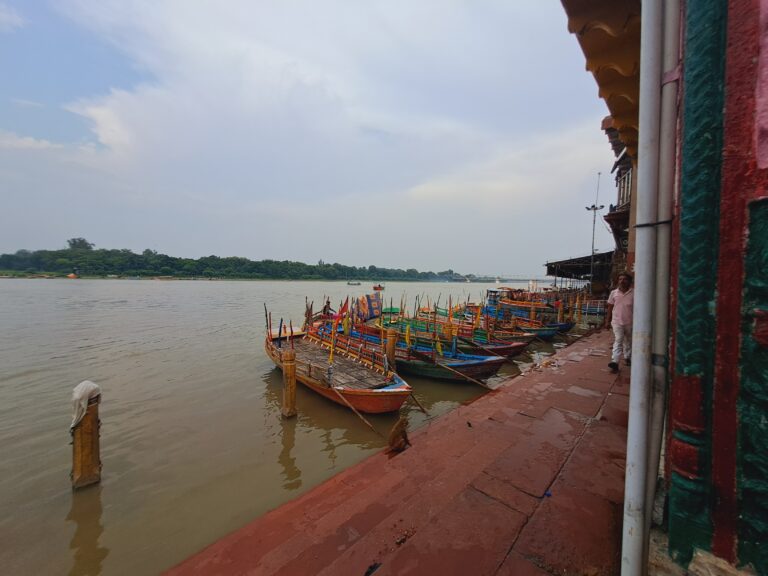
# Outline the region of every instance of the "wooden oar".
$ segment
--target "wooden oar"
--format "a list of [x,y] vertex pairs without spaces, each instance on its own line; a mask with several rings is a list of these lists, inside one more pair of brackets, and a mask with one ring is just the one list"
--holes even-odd
[[447,365],[438,362],[430,356],[414,349],[409,351],[418,358],[420,357],[423,361],[429,362],[433,364],[457,375],[466,380],[488,389],[493,389],[485,383],[475,379],[459,371],[454,369]]
[[412,391],[410,395],[410,396],[413,401],[415,402],[422,412],[428,416],[430,415],[427,411],[414,395]]
[[338,396],[358,417],[379,436],[382,436],[372,425],[366,418],[361,415],[358,411],[341,393],[336,387],[330,386],[330,387]]

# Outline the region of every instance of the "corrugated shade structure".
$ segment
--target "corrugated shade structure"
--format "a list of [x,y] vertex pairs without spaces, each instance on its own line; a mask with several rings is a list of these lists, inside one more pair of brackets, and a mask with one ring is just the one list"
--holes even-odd
[[609,252],[595,253],[593,264],[589,256],[587,256],[547,263],[547,275],[563,278],[580,279],[589,279],[591,267],[594,266],[594,281],[606,282],[609,280],[614,251]]

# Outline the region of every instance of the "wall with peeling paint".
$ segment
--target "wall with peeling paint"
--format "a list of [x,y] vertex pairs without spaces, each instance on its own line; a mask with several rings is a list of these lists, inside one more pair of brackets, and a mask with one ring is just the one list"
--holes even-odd
[[672,269],[676,277],[672,298],[672,373],[667,461],[669,473],[669,551],[678,562],[687,563],[696,549],[707,550],[737,566],[752,565],[759,574],[768,574],[768,350],[768,0],[688,0],[685,10],[684,67],[680,153],[680,195],[676,207],[676,230]]

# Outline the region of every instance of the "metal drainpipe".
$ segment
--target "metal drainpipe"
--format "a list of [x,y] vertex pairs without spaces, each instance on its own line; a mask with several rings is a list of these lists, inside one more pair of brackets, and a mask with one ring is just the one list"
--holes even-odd
[[641,7],[641,33],[638,168],[638,188],[636,212],[636,252],[633,337],[628,429],[621,576],[642,576],[646,573],[645,538],[645,503],[648,450],[651,350],[656,251],[656,230],[659,147],[659,123],[661,68],[662,18],[661,0],[643,0]]
[[646,552],[648,545],[648,536],[652,523],[652,517],[659,467],[666,411],[669,365],[669,321],[670,261],[672,202],[676,173],[677,107],[680,78],[680,0],[668,0],[664,3],[663,42],[663,73],[661,93],[661,110],[659,156],[659,182],[657,216],[656,283],[652,348],[652,400],[650,416],[648,470],[646,482]]

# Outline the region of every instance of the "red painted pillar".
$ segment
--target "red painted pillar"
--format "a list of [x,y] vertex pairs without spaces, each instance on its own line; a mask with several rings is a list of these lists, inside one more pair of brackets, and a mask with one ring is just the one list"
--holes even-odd
[[755,105],[758,65],[757,55],[760,36],[759,4],[754,0],[729,0],[728,11],[724,123],[719,260],[717,300],[717,339],[713,393],[712,452],[712,477],[715,499],[713,505],[713,553],[733,563],[737,561],[737,531],[738,509],[737,494],[738,402],[739,392],[742,306],[747,228],[747,205],[749,197],[756,184],[753,178],[756,166],[755,131]]

